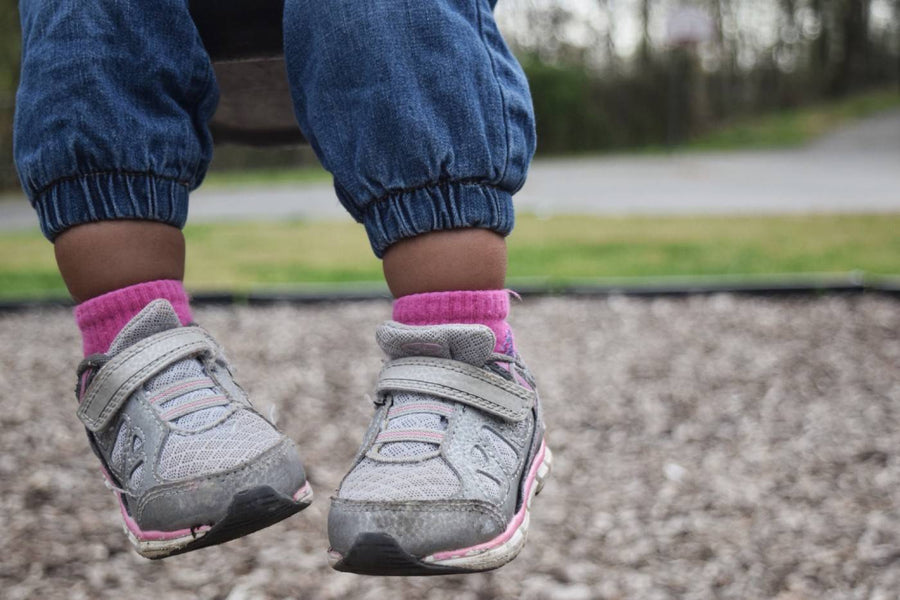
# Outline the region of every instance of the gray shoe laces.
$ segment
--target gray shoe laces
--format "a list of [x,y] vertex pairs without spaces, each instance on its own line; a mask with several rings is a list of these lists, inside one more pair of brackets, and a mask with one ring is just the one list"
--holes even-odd
[[[421,400],[406,401],[399,405],[394,405],[391,397],[384,429],[377,435],[373,445],[373,450],[384,444],[405,443],[421,443],[437,445],[437,449],[424,455],[405,457],[409,460],[419,461],[439,453],[444,437],[444,432],[454,411],[454,407],[448,401],[433,399],[423,395]],[[512,356],[507,354],[494,352],[485,362],[485,368],[509,380],[534,390],[535,384],[518,355]],[[390,422],[394,419],[414,414],[426,414],[437,415],[445,427],[439,430],[425,427],[388,429]],[[376,450],[366,456],[378,462],[398,462],[398,457],[384,456]],[[503,363],[509,366],[504,368]]]

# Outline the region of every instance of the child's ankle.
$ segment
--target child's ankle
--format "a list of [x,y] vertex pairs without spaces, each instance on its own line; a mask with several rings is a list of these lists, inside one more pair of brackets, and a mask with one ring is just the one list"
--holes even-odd
[[408,295],[395,299],[393,307],[393,320],[409,325],[466,324],[482,324],[491,328],[496,338],[495,351],[511,355],[515,355],[515,349],[512,331],[506,320],[509,312],[509,293],[505,290],[482,290],[478,291],[460,291],[434,292]]
[[182,324],[187,325],[192,319],[188,297],[181,281],[175,280],[160,280],[137,284],[109,292],[81,303],[75,309],[76,322],[82,335],[84,356],[106,352],[115,337],[127,323],[149,303],[157,299],[164,299],[170,302],[175,310]]

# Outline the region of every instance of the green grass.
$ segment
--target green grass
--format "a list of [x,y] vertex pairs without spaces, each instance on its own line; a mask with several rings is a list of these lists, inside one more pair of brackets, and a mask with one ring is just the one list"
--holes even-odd
[[895,89],[886,89],[853,95],[843,99],[736,121],[690,141],[683,147],[693,150],[718,150],[797,147],[810,142],[840,125],[852,120],[862,118],[882,111],[900,107],[900,93]]
[[[878,275],[900,275],[900,215],[657,218],[564,216],[542,219],[523,214],[509,240],[510,282],[558,285],[602,278],[688,276],[762,276],[804,273],[842,273],[859,270]],[[224,223],[189,226],[186,230],[188,245],[187,286],[194,291],[221,290],[240,292],[286,287],[381,282],[380,262],[372,256],[362,228],[352,223]],[[0,298],[32,298],[65,296],[65,289],[55,269],[52,248],[37,232],[0,233]]]

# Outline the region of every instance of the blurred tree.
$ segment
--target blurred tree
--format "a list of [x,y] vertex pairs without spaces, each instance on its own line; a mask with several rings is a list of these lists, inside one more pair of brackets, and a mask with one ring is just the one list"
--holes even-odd
[[841,48],[837,54],[834,73],[829,85],[829,92],[836,95],[842,95],[868,82],[867,64],[869,39],[869,22],[870,0],[841,0],[833,3],[833,8],[836,12],[836,19],[840,24],[839,31]]
[[[566,23],[577,17],[587,21],[582,1],[558,0],[550,6],[541,0],[506,0],[511,12],[526,4],[531,11],[556,13],[557,18],[520,21],[508,33],[513,46],[529,57],[524,66],[531,80],[538,116],[539,152],[584,151],[681,140],[743,115],[793,107],[885,85],[900,85],[900,0],[635,0],[631,2],[596,1],[607,17],[597,39],[604,40],[602,48],[562,49],[580,42],[568,34]],[[657,33],[667,14],[681,6],[705,9],[714,29],[711,40],[689,49],[666,45]],[[617,46],[617,29],[632,23],[633,51]],[[580,70],[588,74],[575,85],[568,72]],[[570,59],[579,56],[595,56],[591,62]],[[576,85],[566,93],[554,88]],[[580,128],[572,122],[577,114],[582,121]],[[623,103],[620,95],[630,94]],[[878,22],[872,20],[877,8]]]
[[641,67],[646,67],[652,62],[652,51],[650,41],[650,34],[649,30],[650,24],[650,20],[651,0],[641,0],[640,7],[640,40],[638,54],[638,62]]
[[12,153],[12,127],[15,93],[18,82],[18,69],[20,50],[20,36],[18,14],[15,0],[0,0],[0,190],[18,186],[18,180],[13,166]]

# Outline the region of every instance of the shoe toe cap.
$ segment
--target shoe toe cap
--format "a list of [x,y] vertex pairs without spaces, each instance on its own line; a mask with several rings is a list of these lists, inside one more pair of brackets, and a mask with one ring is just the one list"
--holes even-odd
[[268,450],[248,461],[228,470],[179,482],[161,485],[151,490],[142,497],[133,512],[134,519],[141,529],[167,531],[176,530],[214,524],[225,516],[237,494],[258,488],[269,487],[278,495],[291,497],[306,484],[306,477],[295,446],[291,441],[285,438]]
[[464,548],[488,541],[504,531],[506,524],[504,519],[497,509],[485,502],[476,500],[454,500],[399,502],[371,502],[344,500],[336,497],[332,502],[328,520],[328,532],[332,551],[345,556],[364,538],[371,535],[390,536],[405,553],[418,558],[440,551]]

